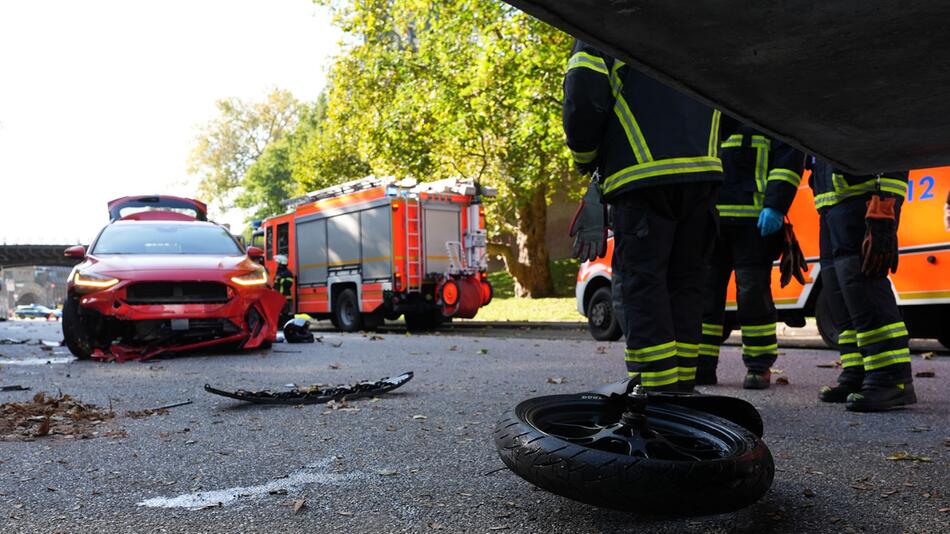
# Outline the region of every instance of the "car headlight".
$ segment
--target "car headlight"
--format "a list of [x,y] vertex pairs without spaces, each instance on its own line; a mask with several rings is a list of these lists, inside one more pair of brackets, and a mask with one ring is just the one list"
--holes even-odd
[[73,280],[74,284],[77,288],[90,290],[99,289],[107,289],[119,283],[119,280],[113,277],[106,276],[90,273],[77,272]]
[[244,286],[264,285],[268,282],[266,272],[264,268],[260,268],[256,270],[242,275],[232,277],[231,280],[236,284]]

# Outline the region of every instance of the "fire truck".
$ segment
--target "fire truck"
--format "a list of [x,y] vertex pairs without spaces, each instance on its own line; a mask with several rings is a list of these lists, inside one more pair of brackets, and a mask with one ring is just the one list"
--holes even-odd
[[285,255],[296,280],[291,304],[295,313],[304,313],[318,319],[328,319],[341,331],[373,330],[386,319],[394,320],[403,315],[409,330],[429,330],[454,317],[471,318],[492,299],[492,288],[487,279],[487,242],[482,198],[496,195],[494,190],[469,180],[453,179],[421,183],[411,179],[396,180],[390,177],[370,177],[315,191],[288,201],[289,212],[264,220],[255,234],[264,236],[265,264],[272,279],[277,269],[276,256]]
[[[936,339],[950,349],[950,261],[950,231],[944,225],[944,211],[950,189],[950,167],[942,167],[910,171],[907,195],[902,208],[898,235],[900,256],[898,272],[890,275],[891,284],[911,337]],[[788,214],[804,252],[809,268],[804,286],[794,282],[783,288],[779,287],[780,274],[777,261],[772,271],[772,292],[780,320],[792,327],[805,327],[805,318],[814,316],[820,333],[826,344],[835,348],[838,336],[823,292],[819,261],[819,221],[806,174]],[[576,291],[578,311],[587,317],[592,335],[598,340],[617,340],[622,335],[611,305],[611,275],[610,260],[614,245],[611,238],[605,258],[583,264],[578,273]],[[739,326],[736,317],[736,289],[733,275],[728,286],[724,337]]]

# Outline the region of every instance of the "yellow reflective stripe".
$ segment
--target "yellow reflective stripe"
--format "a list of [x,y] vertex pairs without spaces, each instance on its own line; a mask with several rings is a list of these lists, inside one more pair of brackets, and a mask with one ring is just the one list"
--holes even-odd
[[587,152],[579,152],[572,150],[571,151],[574,161],[581,163],[589,163],[595,160],[598,154],[598,150],[597,149]]
[[678,376],[680,381],[686,381],[695,380],[697,367],[678,367]]
[[754,218],[758,217],[761,211],[761,208],[754,205],[718,205],[717,203],[716,207],[718,210],[721,217],[745,217]]
[[857,343],[859,347],[865,346],[886,340],[909,335],[904,322],[897,322],[866,332],[857,332]]
[[776,323],[768,323],[770,324],[741,326],[742,335],[748,337],[758,337],[775,335],[776,331]]
[[699,157],[675,158],[654,161],[635,165],[619,170],[604,181],[604,193],[609,193],[629,183],[660,175],[683,174],[698,172],[722,172],[722,165],[720,159],[704,156]]
[[676,344],[676,352],[677,356],[681,357],[690,358],[694,358],[698,357],[699,344],[690,344],[678,342]]
[[644,363],[666,359],[676,356],[676,352],[675,341],[662,344],[638,349],[625,349],[625,361],[635,363]]
[[768,181],[783,181],[788,183],[797,188],[800,186],[801,176],[793,171],[782,168],[774,168],[768,172]]
[[756,183],[757,191],[760,195],[753,194],[753,198],[756,206],[761,206],[763,202],[768,170],[768,154],[769,156],[768,146],[763,147],[758,147],[756,159],[757,163],[756,174]]
[[720,125],[721,113],[719,110],[713,110],[708,147],[708,156],[713,157],[718,157],[718,142]]
[[698,354],[704,356],[718,357],[720,353],[720,345],[704,344],[700,344]]
[[856,343],[857,338],[857,334],[856,330],[844,330],[839,334],[838,339],[838,344],[852,344]]
[[679,367],[675,367],[668,370],[656,372],[640,372],[641,384],[647,387],[656,387],[671,384],[678,381]]
[[569,71],[575,68],[587,68],[596,72],[606,75],[608,74],[607,66],[603,59],[585,52],[577,52],[569,59],[567,70]]
[[835,191],[823,193],[815,196],[815,204],[816,208],[821,208],[831,206],[849,198],[867,193],[876,192],[878,189],[878,182],[880,182],[880,190],[886,192],[894,194],[902,197],[906,197],[907,183],[903,181],[889,178],[872,179],[855,185],[848,185],[844,180],[843,176],[839,174],[833,174],[833,180]]
[[848,353],[846,354],[841,354],[840,359],[842,368],[852,367],[859,366],[863,366],[863,359],[861,353]]
[[[744,138],[743,134],[734,134],[721,144],[721,147],[726,148],[740,148],[743,146]],[[770,141],[767,137],[759,135],[753,135],[749,146],[756,149],[763,148],[768,149],[770,146]]]
[[759,356],[766,354],[772,354],[776,352],[778,348],[777,344],[772,344],[770,345],[757,346],[747,345],[743,345],[742,352],[743,355],[752,357]]
[[644,163],[654,160],[640,128],[622,93],[622,84],[617,73],[620,67],[624,65],[622,61],[617,60],[614,65],[612,70],[609,75],[610,86],[615,100],[614,111],[618,118],[624,130],[638,163]]
[[702,323],[702,334],[706,335],[715,336],[721,336],[723,332],[723,325],[719,325],[706,323]]
[[909,349],[904,348],[883,352],[863,358],[863,362],[865,371],[870,371],[891,365],[902,363],[911,363]]

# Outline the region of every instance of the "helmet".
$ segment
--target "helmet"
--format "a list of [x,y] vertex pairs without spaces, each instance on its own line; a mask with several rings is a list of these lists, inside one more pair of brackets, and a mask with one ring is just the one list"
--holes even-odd
[[275,256],[274,257],[274,258],[277,264],[283,265],[287,265],[288,263],[288,259],[286,255],[280,254]]
[[289,343],[311,343],[315,340],[313,335],[310,331],[310,322],[305,319],[296,318],[290,320],[284,325],[283,330],[285,340]]

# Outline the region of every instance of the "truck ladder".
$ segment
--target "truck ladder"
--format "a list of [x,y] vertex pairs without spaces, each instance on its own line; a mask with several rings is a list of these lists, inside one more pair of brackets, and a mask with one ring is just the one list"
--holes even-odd
[[418,292],[421,288],[423,275],[422,270],[422,252],[421,203],[417,200],[406,198],[406,263],[407,291],[412,292]]

